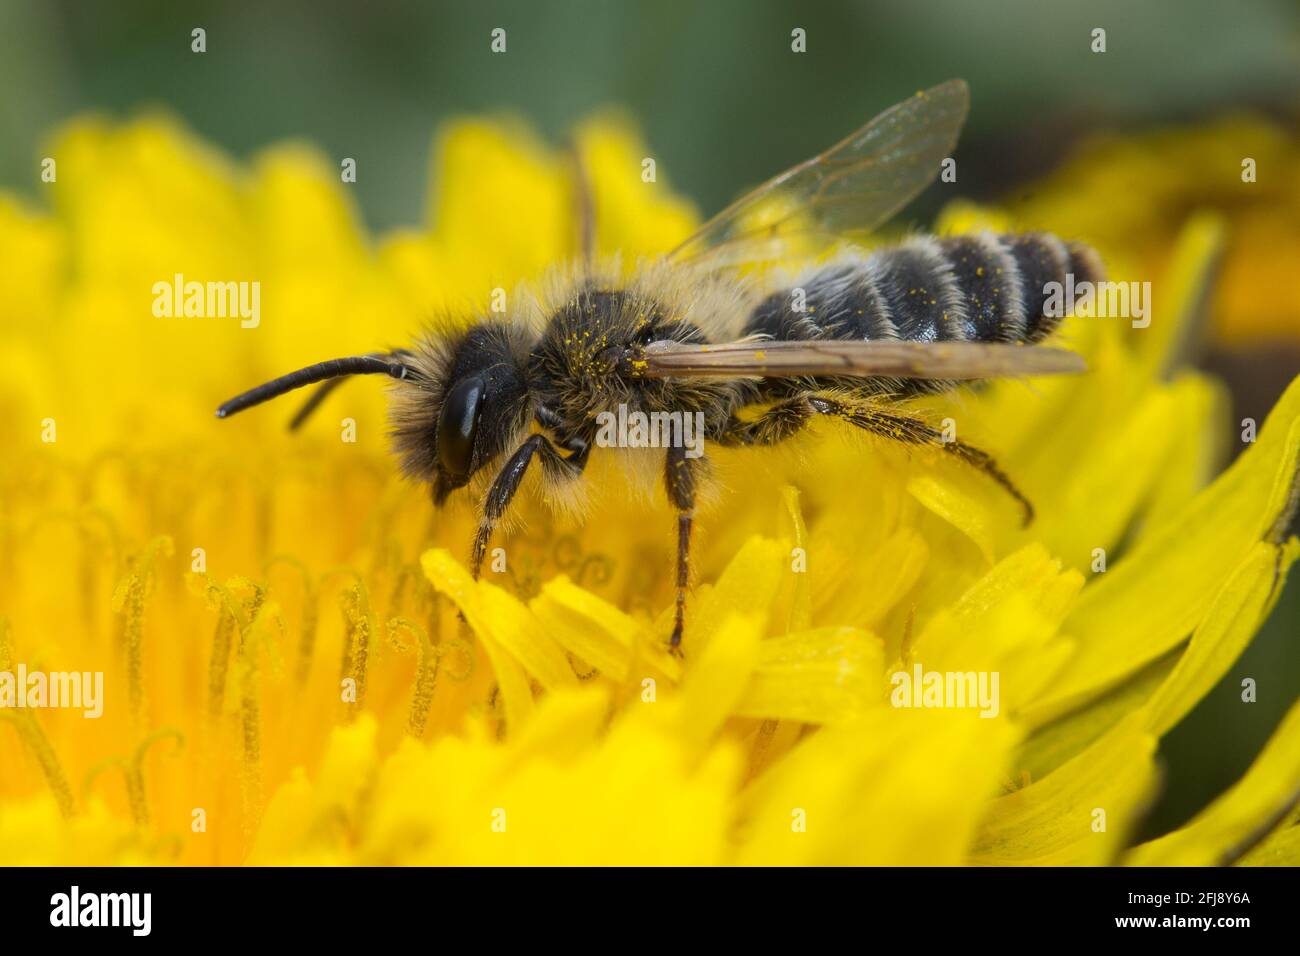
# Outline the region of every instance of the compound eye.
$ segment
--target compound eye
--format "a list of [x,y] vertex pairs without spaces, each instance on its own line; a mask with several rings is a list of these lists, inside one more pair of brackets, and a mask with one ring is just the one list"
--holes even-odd
[[481,376],[473,376],[456,383],[447,394],[440,413],[436,439],[438,459],[446,475],[457,487],[467,480],[471,470],[475,435],[482,409],[486,383]]

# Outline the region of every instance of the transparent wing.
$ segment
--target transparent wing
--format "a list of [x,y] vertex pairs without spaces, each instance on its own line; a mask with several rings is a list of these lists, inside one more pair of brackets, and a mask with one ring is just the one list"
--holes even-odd
[[694,346],[665,341],[649,344],[635,363],[644,377],[878,377],[912,379],[967,380],[1083,372],[1087,366],[1080,355],[1062,349],[1002,343],[959,342],[871,341],[749,341]]
[[769,180],[719,213],[670,253],[670,259],[699,261],[717,269],[780,257],[792,236],[815,234],[828,239],[866,233],[883,223],[920,193],[939,173],[941,160],[951,156],[968,111],[969,93],[966,82],[954,79],[917,95],[885,111],[835,146]]

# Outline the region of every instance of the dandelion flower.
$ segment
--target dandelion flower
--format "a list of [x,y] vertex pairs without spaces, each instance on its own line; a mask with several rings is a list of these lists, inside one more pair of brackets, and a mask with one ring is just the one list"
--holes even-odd
[[[9,451],[0,467],[0,667],[104,673],[103,717],[58,709],[0,710],[0,863],[369,864],[959,864],[1296,862],[1300,707],[1294,708],[1242,779],[1182,829],[1135,847],[1134,832],[1159,785],[1156,743],[1228,671],[1274,603],[1298,548],[1283,532],[1297,501],[1300,383],[1292,384],[1242,455],[1216,474],[1228,432],[1220,387],[1175,361],[1220,234],[1214,220],[1196,219],[1173,245],[1158,283],[1158,315],[1143,333],[1107,321],[1069,320],[1061,334],[1091,365],[1078,379],[1009,383],[928,401],[937,416],[959,407],[963,433],[992,451],[1035,503],[1039,520],[1022,530],[1016,505],[959,464],[821,428],[795,449],[718,455],[719,501],[701,517],[686,658],[663,646],[672,603],[668,504],[628,496],[615,464],[592,458],[590,520],[576,525],[523,494],[505,571],[474,581],[464,566],[475,515],[467,502],[435,515],[423,490],[400,482],[385,449],[384,396],[362,382],[343,387],[300,435],[272,411],[217,428],[209,410],[234,389],[315,360],[406,340],[433,311],[476,306],[572,253],[566,163],[518,126],[474,119],[449,126],[438,142],[426,225],[372,239],[329,161],[307,145],[280,146],[239,167],[163,116],[122,124],[84,118],[61,131],[49,148],[60,170],[38,209],[0,195],[0,437]],[[653,256],[690,232],[696,213],[666,186],[637,176],[643,149],[627,122],[601,117],[576,136],[595,191],[600,252]],[[151,288],[176,276],[260,283],[261,322],[153,316]],[[997,711],[896,706],[897,673],[998,673]]]

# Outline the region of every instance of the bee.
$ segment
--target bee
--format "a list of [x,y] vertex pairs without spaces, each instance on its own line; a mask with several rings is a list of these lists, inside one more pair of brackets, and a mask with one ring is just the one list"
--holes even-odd
[[[349,375],[374,374],[392,377],[390,424],[395,451],[405,475],[429,484],[435,507],[471,482],[483,501],[469,562],[477,578],[489,545],[531,465],[539,465],[547,501],[562,499],[580,480],[598,441],[597,420],[615,410],[698,415],[706,441],[721,447],[771,446],[786,441],[817,419],[833,419],[888,441],[943,449],[1002,487],[1032,520],[1033,507],[987,452],[950,439],[908,410],[909,400],[984,378],[1082,372],[1083,360],[1072,352],[1040,345],[1060,320],[1047,306],[1049,282],[1096,281],[1102,271],[1093,250],[1046,233],[918,236],[871,251],[851,241],[882,225],[930,184],[952,153],[968,110],[968,86],[956,79],[918,94],[881,114],[831,148],[764,183],[726,208],[664,257],[637,264],[630,274],[591,259],[590,198],[580,198],[579,260],[516,300],[508,317],[481,315],[453,332],[431,332],[408,348],[325,361],[287,374],[233,398],[216,409],[221,419],[300,387],[321,383],[290,424],[295,428]],[[692,520],[709,464],[675,442],[663,452],[662,482],[677,517],[673,649],[682,639],[689,581]],[[757,266],[781,262],[798,243],[835,252],[785,280]]]

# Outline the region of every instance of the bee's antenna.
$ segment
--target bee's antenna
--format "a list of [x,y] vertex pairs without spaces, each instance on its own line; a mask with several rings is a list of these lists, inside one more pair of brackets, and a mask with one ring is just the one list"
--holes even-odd
[[409,366],[401,363],[390,362],[374,356],[356,356],[325,361],[303,368],[267,382],[229,400],[218,407],[216,414],[218,418],[224,418],[277,397],[295,389],[318,382],[356,374],[386,374],[398,379],[406,379],[412,372]]

